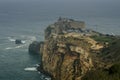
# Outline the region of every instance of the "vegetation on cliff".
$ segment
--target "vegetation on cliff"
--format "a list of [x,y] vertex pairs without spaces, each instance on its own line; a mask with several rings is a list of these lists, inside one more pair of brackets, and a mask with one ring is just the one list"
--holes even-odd
[[120,80],[120,38],[118,37],[108,36],[110,37],[106,36],[93,36],[95,37],[91,37],[93,38],[97,41],[104,43],[104,42],[108,42],[107,47],[103,48],[99,53],[100,54],[97,54],[99,59],[100,57],[101,59],[101,61],[105,63],[106,66],[104,66],[100,69],[92,70],[86,73],[82,79],[83,80]]
[[120,61],[120,39],[117,39],[115,40],[111,43],[110,43],[108,47],[104,48],[101,52],[101,56],[107,63],[108,61],[113,63],[118,62]]
[[84,80],[120,80],[120,63],[116,63],[118,64],[115,64],[108,69],[103,69],[105,70],[102,69],[92,70],[85,74],[85,76],[81,79]]
[[99,35],[101,36],[94,35],[90,37],[92,38],[98,42],[105,43],[105,42],[110,43],[111,43],[115,40],[117,39],[113,36]]

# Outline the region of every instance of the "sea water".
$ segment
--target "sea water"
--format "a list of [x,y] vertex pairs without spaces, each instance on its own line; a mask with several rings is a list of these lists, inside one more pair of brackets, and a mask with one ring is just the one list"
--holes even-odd
[[[46,1],[48,0],[43,1],[37,0],[1,0],[0,3],[0,80],[48,80],[49,78],[43,74],[40,74],[42,73],[36,71],[35,67],[37,67],[35,65],[40,63],[40,56],[38,55],[30,55],[28,52],[28,47],[31,42],[36,40],[39,41],[43,41],[44,39],[44,31],[47,26],[57,20],[59,16],[64,17],[73,18],[73,19],[85,21],[86,23],[87,28],[92,29],[93,29],[102,33],[109,34],[113,34],[120,35],[120,18],[119,14],[120,14],[119,10],[114,10],[119,7],[117,3],[112,6],[114,7],[110,7],[110,3],[107,5],[100,2],[95,4],[92,5],[92,1],[87,4],[86,3],[87,0],[80,2],[76,0],[74,1],[70,0],[68,3],[68,0],[52,0]],[[15,42],[16,39],[20,39],[25,43],[20,45],[16,45]],[[109,9],[109,7],[111,8],[113,9]],[[102,4],[102,6],[99,5]],[[103,8],[101,7],[104,6]]]

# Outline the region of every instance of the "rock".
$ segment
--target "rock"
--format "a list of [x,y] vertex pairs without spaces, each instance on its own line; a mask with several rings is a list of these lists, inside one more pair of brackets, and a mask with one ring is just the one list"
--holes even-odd
[[[82,37],[84,36],[79,37],[69,36],[65,37],[67,36],[64,34],[60,35],[55,36],[57,37],[52,37],[52,36],[44,42],[44,45],[42,55],[42,61],[41,66],[37,69],[40,70],[42,72],[47,73],[47,75],[49,74],[52,78],[52,80],[80,80],[81,76],[83,76],[87,71],[91,70],[91,69],[93,66],[92,60],[90,56],[90,51],[92,44],[93,43],[90,43],[87,37]],[[78,34],[77,32],[76,35]]]
[[43,49],[41,49],[43,44],[45,43],[41,42],[33,41],[35,42],[32,42],[29,46],[29,53],[37,54],[41,52],[39,51]]
[[16,39],[15,42],[15,44],[22,44],[22,40],[18,39]]
[[[96,45],[97,42],[89,36],[93,35],[97,35],[100,34],[91,30],[85,29],[85,23],[80,21],[76,21],[72,19],[63,18],[59,18],[58,21],[53,24],[48,26],[45,30],[45,39],[44,43],[41,47],[40,49],[42,56],[42,60],[41,65],[37,68],[39,71],[48,75],[53,79],[51,80],[80,80],[83,75],[93,68],[94,68],[94,64],[92,58],[90,54],[91,52],[91,50],[98,50],[102,48],[103,47],[99,47],[99,45]],[[98,46],[97,48],[92,48],[95,47]]]

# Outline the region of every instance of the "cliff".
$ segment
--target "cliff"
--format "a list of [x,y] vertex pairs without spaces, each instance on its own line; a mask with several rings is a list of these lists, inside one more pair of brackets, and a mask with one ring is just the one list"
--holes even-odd
[[36,42],[36,41],[29,45],[29,52],[33,54],[41,54],[41,63],[39,67],[37,69],[41,72],[51,77],[52,80],[120,80],[120,36],[116,36],[107,34],[102,34],[98,32],[91,30],[85,28],[85,23],[82,21],[78,21],[71,19],[63,18],[59,18],[58,21],[53,24],[49,25],[45,30],[45,41],[43,42]]
[[[73,26],[68,25],[68,23],[76,25],[75,24],[77,23],[78,25],[78,22],[70,19],[59,19],[56,23],[49,26],[47,28],[45,31],[45,37],[44,46],[42,46],[42,53],[41,51],[42,57],[42,59],[41,66],[37,69],[51,76],[52,78],[52,80],[80,80],[83,75],[92,69],[94,69],[94,63],[96,63],[92,58],[91,51],[97,51],[103,48],[104,47],[100,42],[98,45],[98,42],[94,40],[94,39],[90,37],[94,33],[94,35],[98,35],[98,33],[90,30],[83,30],[84,26],[79,25],[79,27]],[[73,31],[68,31],[71,30]],[[75,31],[78,30],[77,32]],[[92,34],[90,34],[91,32]]]
[[[79,39],[72,37],[65,37],[64,35],[60,35],[55,38],[51,38],[45,42],[43,53],[42,60],[43,69],[47,72],[51,74],[52,74],[52,75],[54,79],[55,80],[75,80],[79,79],[81,75],[85,73],[93,67],[93,65],[91,59],[89,55],[89,51],[90,45],[83,37],[83,39]],[[87,45],[89,46],[84,46]]]

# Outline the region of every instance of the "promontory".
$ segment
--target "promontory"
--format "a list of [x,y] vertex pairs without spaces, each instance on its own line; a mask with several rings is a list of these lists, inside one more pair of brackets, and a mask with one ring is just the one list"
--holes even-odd
[[[39,71],[50,76],[52,80],[116,80],[120,80],[120,67],[119,63],[120,57],[120,40],[119,36],[115,36],[107,34],[103,34],[90,29],[87,29],[84,21],[78,21],[71,19],[66,18],[62,18],[60,17],[56,22],[48,26],[45,30],[45,40],[38,46],[40,51],[40,54],[42,57],[40,66],[38,68]],[[115,72],[117,75],[114,74],[114,70],[110,74],[110,71],[114,65],[118,64],[117,65],[118,72]],[[113,79],[110,77],[111,75],[117,77],[116,79],[113,77],[115,79]],[[35,50],[37,49],[32,49]]]

